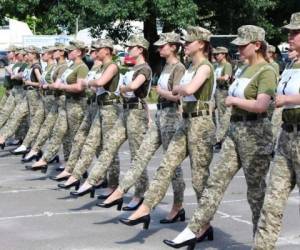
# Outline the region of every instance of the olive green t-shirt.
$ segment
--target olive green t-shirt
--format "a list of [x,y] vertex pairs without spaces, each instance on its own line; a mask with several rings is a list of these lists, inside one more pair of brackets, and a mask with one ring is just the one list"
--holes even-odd
[[48,65],[47,65],[44,72],[42,73],[45,75],[44,78],[47,84],[51,84],[53,82],[52,75],[53,71],[55,67],[55,64],[50,64]]
[[[272,97],[275,95],[277,83],[277,79],[276,74],[273,68],[271,68],[267,62],[266,62],[251,66],[247,66],[243,71],[239,77],[240,78],[246,78],[250,79],[254,76],[254,77],[244,90],[244,97],[248,100],[256,100],[259,94],[266,94]],[[241,115],[246,115],[251,112],[246,111],[234,106],[232,109],[232,115],[236,114]],[[258,72],[258,75],[254,75]]]
[[[167,81],[168,89],[170,92],[173,88],[173,87],[180,84],[180,81],[183,75],[184,75],[185,69],[184,65],[180,62],[175,63],[177,64],[166,64],[163,69],[161,73],[161,75],[165,74],[169,74],[168,83]],[[170,102],[170,101],[160,96],[158,98],[158,102]]]
[[[284,109],[282,113],[282,119],[284,122],[291,123],[300,123],[300,108],[297,108],[293,109]],[[295,69],[300,69],[300,63],[296,63],[290,68]],[[300,95],[300,91],[299,89],[299,93]]]
[[117,64],[113,62],[109,62],[109,63],[104,64],[100,67],[99,72],[103,74],[110,65],[113,64],[117,66],[118,72],[114,75],[110,81],[106,83],[103,87],[105,90],[110,92],[111,93],[115,92],[117,89],[119,81],[120,74],[119,73],[119,68]]
[[[229,77],[229,79],[232,75],[232,66],[229,62],[225,61],[227,62],[223,62],[218,65],[217,68],[220,67],[222,68],[221,75],[219,76],[223,76],[228,75]],[[223,80],[218,80],[217,78],[217,86],[226,86],[228,87],[230,83],[230,80],[225,81]]]
[[[28,65],[22,62],[17,62],[13,65],[12,70],[15,73],[19,73],[23,71],[24,71],[24,70],[27,66]],[[15,79],[10,79],[10,82],[13,86],[18,85],[22,85],[23,83],[24,82],[20,79],[21,80]]]
[[52,74],[53,82],[54,82],[58,79],[60,79],[65,70],[68,68],[68,65],[66,61],[62,62],[60,62],[56,64],[55,68],[53,70],[53,76]]
[[279,64],[276,62],[274,61],[271,63],[270,64],[275,70],[277,77],[279,77],[280,73],[280,71]]
[[[212,93],[214,85],[214,69],[212,64],[206,59],[202,62],[202,63],[196,66],[190,66],[190,68],[186,71],[190,72],[194,72],[194,76],[199,68],[204,65],[208,65],[209,66],[211,70],[210,75],[201,86],[193,95],[198,101],[186,101],[185,101],[183,97],[183,102],[182,106],[184,112],[196,112],[197,110],[201,110],[208,109],[209,107],[208,103],[204,103],[210,101],[212,96]],[[199,103],[197,102],[199,101],[203,101],[203,103]]]
[[133,67],[134,73],[132,79],[133,82],[139,75],[144,75],[146,79],[144,83],[137,89],[134,92],[135,96],[142,98],[146,97],[147,92],[151,79],[152,75],[152,71],[148,63],[142,63],[144,64],[136,65]]
[[68,76],[66,80],[67,84],[73,84],[77,82],[77,79],[81,78],[82,79],[86,78],[87,74],[88,74],[89,70],[85,63],[81,62],[79,63],[74,63],[68,68],[71,69],[72,69],[72,71]]

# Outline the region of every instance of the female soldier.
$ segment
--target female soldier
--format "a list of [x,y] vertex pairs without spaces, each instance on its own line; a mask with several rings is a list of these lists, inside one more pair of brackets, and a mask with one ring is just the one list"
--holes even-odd
[[173,88],[172,94],[176,96],[182,96],[183,104],[182,121],[178,127],[169,145],[166,153],[145,196],[145,200],[138,210],[127,219],[119,220],[126,225],[135,225],[139,223],[144,223],[144,228],[148,228],[150,220],[150,211],[155,206],[163,199],[175,170],[189,154],[192,174],[192,184],[197,196],[197,200],[200,199],[206,180],[209,174],[209,165],[212,158],[212,148],[211,139],[213,138],[214,126],[210,110],[210,102],[213,96],[214,80],[214,74],[213,67],[207,58],[210,53],[210,42],[211,32],[201,27],[195,27],[191,26],[187,28],[187,32],[184,37],[185,43],[185,54],[192,59],[192,63],[189,69],[185,73],[179,85]]
[[[56,43],[53,49],[53,58],[56,62],[53,67],[50,73],[46,74],[45,81],[47,82],[42,85],[43,89],[49,93],[53,92],[54,97],[55,99],[40,129],[39,134],[32,147],[30,151],[23,160],[23,162],[29,162],[34,159],[39,160],[42,153],[41,151],[42,147],[50,137],[56,130],[53,129],[55,125],[59,111],[63,107],[65,103],[65,99],[64,95],[62,95],[61,91],[56,91],[52,89],[52,83],[60,79],[63,73],[68,67],[66,60],[66,56],[65,47],[63,44]],[[45,108],[49,105],[45,104]]]
[[[271,98],[274,95],[276,86],[276,75],[274,70],[265,59],[266,53],[265,31],[260,27],[249,25],[245,25],[238,28],[238,36],[232,43],[239,46],[239,51],[241,56],[249,60],[249,64],[235,81],[231,85],[229,89],[229,95],[225,101],[227,107],[232,106],[232,112],[229,129],[224,142],[220,153],[220,157],[213,167],[210,176],[207,181],[207,185],[200,200],[199,205],[186,229],[182,232],[173,240],[164,240],[165,244],[177,248],[188,245],[190,249],[194,249],[196,241],[203,241],[207,236],[209,240],[213,240],[213,230],[209,223],[212,219],[223,196],[225,191],[231,180],[241,167],[243,168],[248,188],[247,193],[247,197],[252,211],[253,231],[255,233],[260,212],[263,203],[265,187],[265,178],[268,171],[272,149],[272,133],[269,119],[267,117],[267,112]],[[233,159],[229,165],[227,159]]]
[[[43,103],[39,93],[39,88],[41,76],[41,66],[39,62],[40,54],[40,49],[34,46],[29,46],[31,47],[26,48],[27,56],[30,67],[27,72],[27,74],[23,80],[24,84],[25,84],[24,88],[26,91],[26,98],[21,102],[19,107],[13,117],[12,121],[7,123],[1,130],[0,137],[0,145],[5,146],[5,140],[16,132],[23,119],[28,115],[30,115],[30,128],[27,133],[26,137],[29,138],[33,137],[33,138],[37,135],[39,128],[39,124],[35,124],[35,121],[44,115],[43,110]],[[22,154],[26,151],[20,150],[14,153]]]
[[[277,89],[277,95],[275,101],[277,107],[283,107],[282,117],[283,123],[273,164],[263,206],[261,211],[261,215],[255,237],[254,250],[270,250],[275,249],[275,244],[279,235],[282,222],[284,208],[288,199],[290,193],[297,183],[300,188],[300,162],[299,158],[300,142],[300,84],[299,80],[300,74],[300,61],[298,58],[292,67],[284,71]],[[300,12],[292,14],[289,24],[283,27],[289,31],[288,41],[291,49],[300,53]]]
[[228,90],[230,82],[232,75],[232,67],[228,53],[228,49],[224,47],[218,47],[213,50],[214,57],[216,61],[216,65],[215,72],[217,84],[216,89],[215,95],[216,105],[218,113],[218,117],[217,124],[218,126],[216,138],[218,143],[216,144],[215,149],[218,150],[221,148],[221,141],[223,140],[224,136],[229,124],[230,114],[230,110],[227,109],[225,105],[225,99],[228,95]]
[[[119,97],[115,93],[117,90],[119,78],[119,70],[116,64],[112,61],[113,43],[112,39],[98,39],[92,46],[92,48],[96,57],[101,63],[101,67],[98,67],[94,78],[84,81],[85,86],[90,85],[92,89],[96,89],[97,97],[97,102],[99,106],[97,112],[87,136],[86,140],[82,148],[77,162],[73,162],[72,164],[68,161],[65,171],[60,174],[57,178],[68,178],[67,182],[58,186],[64,188],[69,188],[75,185],[79,186],[80,182],[80,179],[90,165],[99,147],[107,138],[107,133],[113,126],[118,118],[119,109],[118,105],[119,101]],[[109,182],[108,184],[110,188],[115,188],[118,182],[119,166],[119,161],[117,157],[111,169],[113,170],[109,176]],[[98,84],[103,87],[95,87],[93,82]]]
[[[157,91],[159,97],[157,106],[156,123],[149,128],[137,153],[130,169],[125,175],[119,186],[111,196],[102,203],[97,205],[101,207],[110,207],[116,204],[121,204],[123,195],[132,187],[155,153],[161,144],[166,152],[169,143],[174,133],[179,122],[179,115],[178,111],[179,101],[179,96],[172,96],[172,90],[174,86],[178,85],[184,73],[185,69],[184,65],[177,59],[177,54],[180,47],[180,36],[175,33],[162,33],[159,40],[154,45],[159,47],[159,52],[161,57],[166,59],[166,64],[158,80]],[[183,221],[185,218],[185,213],[182,207],[185,185],[181,168],[177,167],[176,172],[173,177],[172,182],[174,197],[173,207],[166,219],[161,220],[161,223],[171,223],[176,221],[180,217]]]
[[[118,120],[112,129],[106,143],[104,143],[101,153],[87,180],[77,192],[71,194],[79,196],[90,192],[92,197],[94,193],[94,187],[98,182],[103,180],[110,165],[119,148],[128,137],[131,154],[131,159],[134,159],[137,151],[143,139],[147,124],[147,113],[145,109],[144,99],[147,95],[152,73],[150,68],[146,61],[148,56],[147,52],[149,44],[147,40],[144,37],[137,35],[130,37],[130,38],[126,45],[128,46],[130,55],[134,57],[137,62],[132,71],[128,72],[124,81],[124,85],[120,86],[120,91],[123,98],[123,113]],[[139,204],[148,185],[148,179],[146,170],[145,169],[135,186],[135,195],[127,209],[135,209]]]
[[59,129],[60,132],[54,133],[56,135],[51,138],[47,151],[40,160],[31,166],[26,166],[27,169],[34,170],[42,170],[42,172],[47,172],[47,163],[57,154],[63,139],[64,149],[64,156],[66,160],[68,158],[74,137],[81,123],[86,103],[84,92],[84,87],[81,83],[81,80],[85,78],[88,73],[88,69],[82,60],[85,52],[85,46],[83,42],[74,40],[65,48],[68,52],[68,58],[74,63],[66,69],[61,78],[61,81],[57,81],[52,84],[53,89],[65,92],[66,98],[65,110],[61,110],[58,119],[63,119]]

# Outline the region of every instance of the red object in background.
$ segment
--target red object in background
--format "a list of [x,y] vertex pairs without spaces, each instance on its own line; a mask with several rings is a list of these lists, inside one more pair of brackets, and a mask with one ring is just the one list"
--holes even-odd
[[124,64],[130,66],[132,66],[136,64],[136,60],[132,57],[130,55],[126,54],[124,58]]

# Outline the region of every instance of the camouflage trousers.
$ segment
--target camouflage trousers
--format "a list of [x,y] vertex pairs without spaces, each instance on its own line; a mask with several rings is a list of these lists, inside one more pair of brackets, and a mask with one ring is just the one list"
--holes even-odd
[[199,207],[195,212],[188,226],[193,232],[197,232],[212,220],[223,197],[227,187],[234,176],[240,168],[243,168],[247,185],[247,199],[251,209],[252,213],[253,231],[256,231],[258,221],[265,193],[265,178],[268,172],[272,149],[273,148],[271,126],[269,119],[267,118],[258,121],[238,122],[231,122],[228,133],[222,146],[219,158],[212,168],[210,175],[207,181],[207,185],[203,192],[202,196],[199,202]]
[[228,91],[226,90],[222,90],[217,88],[215,93],[215,97],[218,117],[217,115],[217,125],[216,138],[217,142],[221,142],[224,138],[229,126],[231,113],[231,108],[227,108],[225,104],[225,100],[228,95]]
[[276,108],[273,113],[271,121],[272,125],[272,130],[274,142],[274,144],[277,144],[277,141],[279,137],[279,133],[281,129],[280,127],[282,123],[282,108]]
[[259,222],[254,241],[254,250],[271,250],[275,249],[275,244],[279,236],[282,222],[283,213],[290,193],[297,183],[299,189],[300,187],[300,132],[287,132],[282,129],[278,142],[278,147],[271,167],[269,180]]
[[24,97],[24,91],[22,86],[14,86],[13,89],[10,90],[10,93],[8,97],[4,98],[6,100],[3,106],[1,106],[0,113],[0,127],[1,127],[5,124],[16,107],[21,101]]
[[[103,143],[103,148],[97,161],[90,173],[88,178],[88,182],[92,185],[96,185],[97,183],[105,178],[106,174],[112,163],[115,155],[117,155],[119,147],[128,139],[131,156],[131,161],[133,160],[143,140],[147,125],[148,121],[146,111],[143,109],[125,109],[118,119],[113,127],[109,132],[107,139]],[[148,186],[148,178],[146,168],[136,182],[135,187],[135,197],[142,197]]]
[[212,143],[211,143],[214,133],[215,128],[211,116],[200,116],[192,118],[182,119],[171,141],[160,165],[157,170],[153,179],[145,195],[144,204],[148,206],[151,210],[154,207],[164,198],[177,166],[181,164],[189,154],[192,176],[192,184],[197,196],[197,202],[200,198],[209,174],[209,167],[212,157]]
[[1,128],[0,133],[2,137],[6,140],[10,136],[14,135],[17,130],[22,123],[26,123],[26,119],[29,114],[31,118],[33,118],[42,103],[40,101],[40,96],[37,90],[33,89],[34,90],[27,90],[26,93],[26,97],[21,100],[21,101],[16,107],[8,120],[5,125]]
[[[96,102],[93,102],[87,106],[87,109],[85,110],[85,114],[81,124],[74,138],[74,140],[70,154],[67,162],[65,168],[70,174],[73,170],[78,160],[79,160],[80,154],[88,135],[98,110],[98,106]],[[99,140],[100,134],[95,134],[96,140]],[[98,115],[98,119],[100,119],[99,117]]]
[[[120,113],[120,109],[118,105],[106,105],[100,107],[95,117],[85,142],[80,154],[80,156],[75,166],[69,169],[73,176],[78,180],[83,174],[87,170],[91,164],[95,155],[99,155],[104,144],[106,144],[109,137],[109,133],[115,124],[118,118],[118,114]],[[116,154],[111,164],[108,168],[107,174],[108,184],[109,187],[113,188],[117,187],[119,181],[120,165],[118,154]]]
[[63,146],[64,159],[67,160],[71,151],[72,143],[76,133],[82,121],[86,104],[86,99],[84,98],[78,100],[70,98],[71,99],[66,99],[65,106],[60,108],[59,107],[59,111],[56,123],[53,130],[53,134],[50,141],[46,152],[43,156],[42,159],[48,162],[57,154],[62,142]]
[[[135,156],[130,168],[127,172],[124,177],[120,182],[119,187],[123,192],[127,192],[135,183],[146,168],[152,157],[161,145],[162,145],[165,153],[171,140],[175,132],[179,122],[179,114],[174,106],[157,111],[155,121],[148,130],[140,147]],[[172,184],[174,195],[173,204],[181,204],[183,203],[185,184],[183,178],[183,172],[180,166],[177,166],[172,178]]]
[[10,95],[10,91],[6,90],[2,97],[0,101],[0,110],[3,108],[7,100]]
[[[64,107],[65,103],[65,96],[58,96],[60,97],[55,97],[50,110],[47,114],[47,107],[50,106],[50,102],[45,103],[46,118],[44,120],[43,124],[42,124],[38,135],[32,147],[33,150],[37,152],[37,151],[41,150],[43,146],[53,133],[55,124],[57,119],[60,107]],[[57,130],[59,128],[56,128],[56,132]]]

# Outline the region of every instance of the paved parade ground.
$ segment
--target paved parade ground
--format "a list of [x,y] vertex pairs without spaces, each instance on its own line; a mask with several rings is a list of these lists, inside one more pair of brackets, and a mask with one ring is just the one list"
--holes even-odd
[[[37,172],[24,171],[24,166],[20,163],[20,157],[10,155],[8,151],[9,147],[0,152],[0,250],[7,250],[62,250],[126,249],[130,250],[145,249],[170,249],[161,242],[166,238],[171,239],[186,226],[186,222],[164,225],[159,224],[159,220],[169,211],[172,199],[172,190],[170,189],[161,204],[153,211],[149,230],[142,230],[142,226],[128,227],[117,222],[121,216],[127,216],[126,213],[116,211],[116,207],[105,209],[94,206],[97,200],[86,197],[76,199],[69,197],[69,191],[56,189],[57,183],[48,179],[49,176],[56,174],[54,165],[50,165],[47,175]],[[241,170],[232,182],[212,223],[215,232],[214,241],[199,243],[195,249],[250,249],[252,240],[252,228],[249,208],[246,199],[246,183]],[[299,193],[295,189],[290,198],[285,213],[283,230],[278,245],[278,249],[287,250],[300,250],[300,236]],[[190,161],[186,160],[183,165],[187,187],[185,191],[185,206],[187,217],[190,218],[196,206],[195,192],[192,190],[189,166]],[[129,154],[128,145],[124,144],[120,152],[122,175],[129,166]],[[149,175],[152,176],[161,159],[161,151],[159,151],[148,166]],[[125,197],[125,203],[129,201],[130,193]]]

